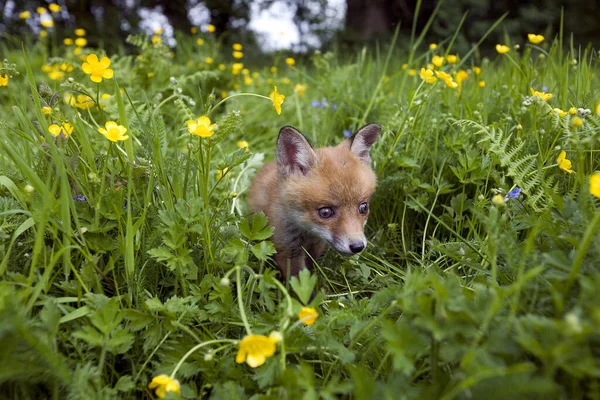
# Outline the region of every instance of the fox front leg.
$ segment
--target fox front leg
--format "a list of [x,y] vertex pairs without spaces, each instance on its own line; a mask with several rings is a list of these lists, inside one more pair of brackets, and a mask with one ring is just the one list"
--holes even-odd
[[300,254],[296,256],[290,257],[283,252],[279,252],[274,257],[285,280],[287,280],[293,276],[298,276],[301,270],[307,268],[306,257],[307,257],[305,253]]

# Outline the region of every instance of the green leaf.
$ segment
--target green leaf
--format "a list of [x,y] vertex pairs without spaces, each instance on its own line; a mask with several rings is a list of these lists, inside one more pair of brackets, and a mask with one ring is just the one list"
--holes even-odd
[[123,328],[118,328],[111,336],[107,342],[107,350],[114,354],[122,354],[128,351],[131,347],[135,338],[134,335],[129,332]]
[[276,253],[275,247],[272,242],[268,241],[262,241],[250,247],[252,252],[259,260],[264,261],[270,256]]
[[102,347],[103,343],[104,336],[94,328],[88,325],[84,325],[80,330],[76,331],[72,334],[74,337],[82,340],[94,347]]
[[96,311],[91,315],[90,319],[92,323],[98,330],[106,335],[114,330],[119,325],[123,318],[123,316],[119,312],[119,306],[116,298],[111,298],[109,302],[101,309]]
[[304,269],[299,273],[298,277],[291,277],[290,284],[300,300],[304,304],[308,304],[311,296],[316,285],[317,279],[316,275],[312,275],[308,269]]

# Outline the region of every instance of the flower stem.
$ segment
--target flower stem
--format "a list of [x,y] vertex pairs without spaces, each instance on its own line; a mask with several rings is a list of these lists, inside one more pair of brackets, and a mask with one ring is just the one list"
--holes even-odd
[[240,315],[247,333],[247,335],[251,335],[252,333],[250,326],[248,322],[244,307],[242,296],[241,279],[241,267],[236,265],[236,286],[238,299],[238,303],[240,311]]
[[203,347],[211,344],[220,343],[229,343],[234,344],[238,342],[237,340],[229,339],[218,339],[214,340],[210,340],[199,344],[195,346],[186,353],[180,360],[174,369],[170,376],[173,379],[183,363],[187,358],[197,350]]
[[266,99],[270,101],[272,101],[272,99],[266,96],[261,95],[253,93],[238,93],[227,97],[223,99],[212,107],[211,107],[207,113],[207,116],[210,116],[213,111],[219,106],[228,100],[235,97],[248,96],[252,96]]

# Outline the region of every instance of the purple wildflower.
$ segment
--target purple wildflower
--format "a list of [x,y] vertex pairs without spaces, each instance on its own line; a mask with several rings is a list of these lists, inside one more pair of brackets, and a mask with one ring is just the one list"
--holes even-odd
[[78,201],[87,202],[87,201],[86,197],[80,194],[74,197],[71,198],[75,201]]
[[346,129],[346,130],[343,131],[344,137],[348,138],[349,137],[352,135],[351,131]]
[[549,89],[548,86],[543,86],[542,89],[543,92],[548,92]]
[[317,100],[313,100],[312,102],[312,106],[316,108],[321,108],[322,106],[322,104],[318,101]]
[[517,198],[520,194],[521,193],[521,189],[518,187],[516,187],[506,194],[505,199],[513,199]]

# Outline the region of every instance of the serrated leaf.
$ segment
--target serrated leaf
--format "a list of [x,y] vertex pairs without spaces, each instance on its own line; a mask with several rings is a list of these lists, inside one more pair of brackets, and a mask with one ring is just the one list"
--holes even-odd
[[88,325],[84,325],[80,330],[76,331],[72,334],[74,337],[82,340],[94,347],[101,347],[103,344],[103,335],[95,329]]
[[131,347],[135,338],[134,335],[129,332],[123,328],[118,328],[110,337],[106,344],[108,351],[114,354],[122,354],[128,351]]
[[266,241],[262,241],[250,247],[252,252],[259,260],[264,261],[270,256],[276,253],[276,250],[272,242]]
[[304,269],[299,273],[298,277],[291,277],[290,284],[300,300],[304,304],[308,304],[313,291],[316,285],[317,279],[316,275],[312,275],[308,269]]

